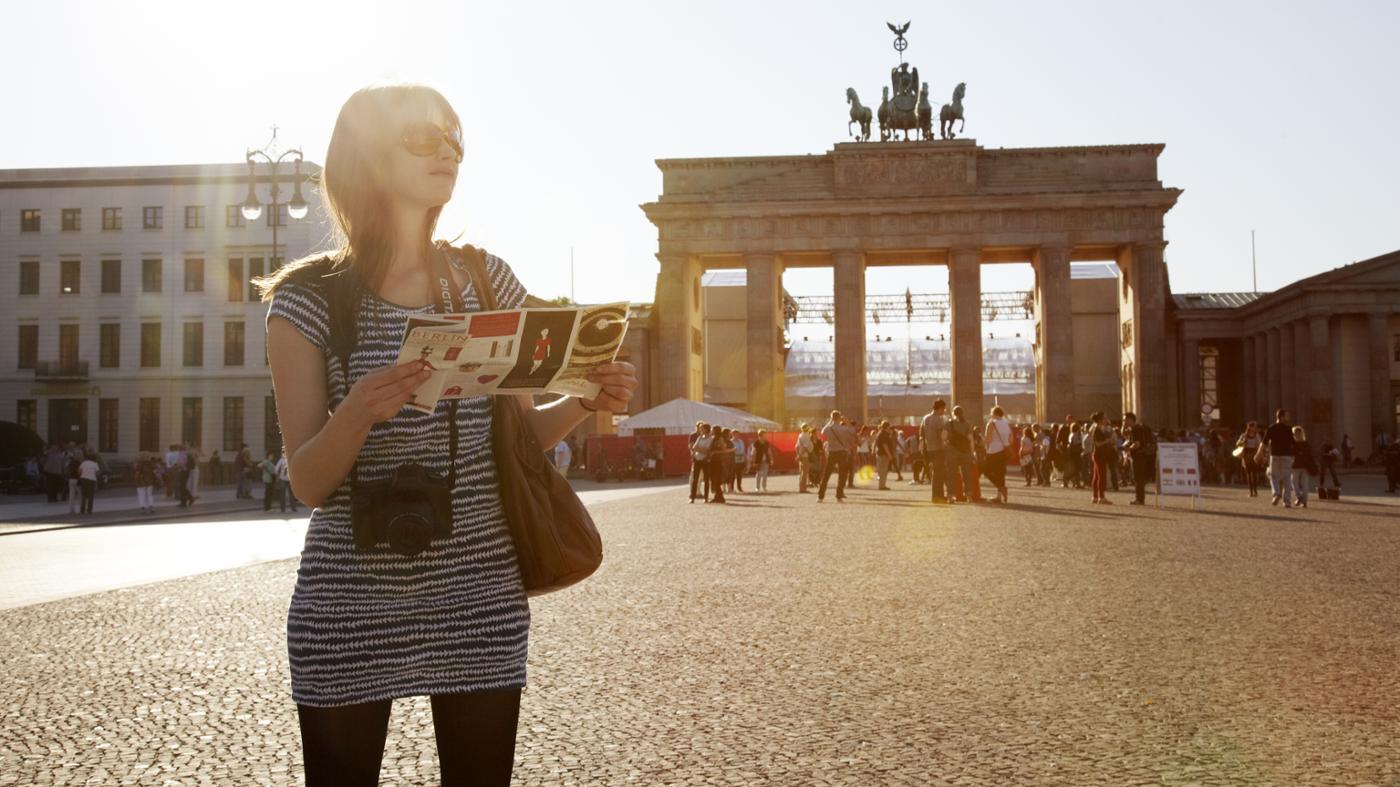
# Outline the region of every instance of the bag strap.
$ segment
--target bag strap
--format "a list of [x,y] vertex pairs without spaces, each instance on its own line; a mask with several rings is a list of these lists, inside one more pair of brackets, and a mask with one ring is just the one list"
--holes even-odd
[[488,275],[483,252],[479,249],[470,245],[464,245],[461,250],[465,257],[466,268],[472,283],[473,290],[476,294],[480,308],[485,311],[495,311],[499,306]]

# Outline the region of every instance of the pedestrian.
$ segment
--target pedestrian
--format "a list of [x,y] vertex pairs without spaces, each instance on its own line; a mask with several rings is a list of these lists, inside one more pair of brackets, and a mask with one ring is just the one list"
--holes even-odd
[[892,428],[887,420],[882,420],[873,436],[873,448],[876,460],[878,480],[878,489],[888,491],[887,478],[891,467],[896,460],[897,452],[897,442]]
[[236,477],[236,499],[252,499],[251,484],[251,478],[253,470],[250,448],[246,443],[242,443],[234,462]]
[[940,398],[934,401],[930,412],[923,417],[920,428],[920,435],[924,445],[925,467],[925,475],[931,478],[932,487],[930,500],[934,503],[948,503],[951,496],[948,491],[947,478],[947,447],[946,438],[948,429],[947,402]]
[[1336,465],[1340,457],[1338,450],[1329,442],[1323,442],[1318,456],[1319,472],[1319,487],[1325,486],[1327,477],[1330,472],[1333,487],[1339,489],[1341,485],[1336,470]]
[[153,495],[156,482],[152,458],[143,452],[138,457],[133,466],[132,472],[138,500],[138,506],[143,513],[152,513],[154,509]]
[[949,499],[955,499],[959,502],[975,502],[980,499],[979,482],[974,463],[975,454],[973,446],[974,428],[966,419],[961,405],[955,405],[952,409],[952,416],[947,425],[945,434],[947,449],[947,476],[946,481]]
[[730,431],[729,436],[734,452],[732,456],[732,471],[729,476],[730,480],[730,491],[743,492],[742,483],[743,477],[747,471],[747,455],[745,442],[739,435],[737,431]]
[[766,439],[767,431],[760,428],[751,448],[752,465],[755,469],[755,491],[768,491],[767,483],[769,471],[773,456],[771,443]]
[[1144,425],[1138,424],[1136,415],[1132,412],[1125,412],[1123,420],[1126,437],[1125,447],[1131,462],[1134,487],[1134,498],[1129,504],[1136,505],[1145,505],[1145,484],[1155,471],[1157,447],[1151,430]]
[[276,453],[272,451],[267,451],[263,460],[258,463],[258,467],[261,471],[262,482],[264,486],[263,507],[264,512],[270,512],[273,499],[277,491],[277,472]]
[[1246,424],[1245,431],[1236,439],[1236,447],[1232,455],[1239,459],[1249,492],[1249,497],[1257,497],[1263,467],[1259,460],[1263,439],[1259,432],[1259,424],[1255,421],[1250,421]]
[[555,445],[553,452],[553,463],[557,471],[566,477],[568,472],[571,459],[571,449],[568,441],[562,440]]
[[803,422],[800,427],[799,435],[796,442],[795,449],[798,466],[798,479],[799,493],[807,493],[813,466],[816,439],[813,435],[813,430],[810,424]]
[[212,451],[208,463],[209,481],[211,485],[218,486],[224,484],[224,465],[220,456],[220,451],[217,449]]
[[731,440],[732,431],[727,428],[719,428],[712,445],[709,456],[709,472],[711,480],[711,487],[715,495],[707,502],[723,504],[727,502],[724,491],[729,482],[728,474],[733,470],[733,444]]
[[78,479],[81,491],[81,514],[89,514],[93,513],[94,500],[97,489],[100,466],[94,454],[87,452],[79,464],[78,473]]
[[704,502],[709,502],[711,485],[709,470],[709,460],[714,441],[710,425],[697,421],[696,430],[689,443],[692,461],[690,477],[690,493],[689,500],[692,504],[699,493]]
[[1341,451],[1343,467],[1348,468],[1352,466],[1352,459],[1354,447],[1349,434],[1344,433],[1341,443]]
[[1400,433],[1397,433],[1396,438],[1391,440],[1381,458],[1384,466],[1387,485],[1386,493],[1394,493],[1400,490]]
[[296,499],[292,492],[290,480],[290,465],[284,448],[275,466],[275,473],[277,477],[278,496],[281,511],[285,512],[290,505],[291,512],[298,512],[298,507]]
[[1035,449],[1035,435],[1038,430],[1038,425],[1022,428],[1019,444],[1019,453],[1018,460],[1023,476],[1024,486],[1028,488],[1032,486],[1036,474],[1034,457]]
[[67,499],[69,503],[69,513],[80,513],[82,505],[81,494],[81,466],[85,458],[70,445],[69,449],[65,452],[66,472]]
[[201,459],[201,451],[198,445],[192,444],[187,447],[185,458],[187,473],[185,481],[191,503],[199,498],[199,491],[201,475],[200,465]]
[[1106,490],[1110,473],[1109,467],[1115,460],[1117,449],[1115,437],[1105,413],[1099,411],[1090,416],[1092,425],[1089,435],[1091,443],[1091,486],[1094,504],[1111,504],[1106,497]]
[[1285,508],[1292,506],[1296,500],[1297,493],[1293,486],[1293,436],[1288,409],[1279,408],[1276,412],[1276,421],[1265,431],[1264,442],[1269,454],[1268,465],[1272,496],[1271,504],[1276,506],[1282,501]]
[[848,425],[840,412],[833,410],[827,423],[822,427],[821,434],[825,447],[826,458],[818,492],[818,502],[824,501],[831,474],[835,472],[837,476],[837,487],[835,491],[835,497],[838,502],[845,500],[846,481],[852,458],[858,447],[858,438],[853,428]]
[[1002,407],[994,406],[984,431],[983,444],[986,450],[982,466],[983,472],[997,489],[997,495],[994,502],[1003,503],[1010,502],[1006,481],[1006,473],[1008,457],[1013,444],[1013,430],[1006,418]]
[[813,438],[812,457],[809,463],[809,476],[808,483],[809,489],[819,487],[828,459],[825,442],[817,437],[818,433],[816,428],[812,426],[811,431]]
[[171,444],[164,457],[164,463],[167,470],[165,494],[167,499],[176,497],[176,482],[183,482],[184,472],[170,472],[183,464],[183,454],[180,444]]
[[1081,461],[1083,457],[1083,431],[1080,423],[1076,421],[1070,425],[1065,448],[1066,455],[1065,488],[1072,486],[1076,489],[1083,488],[1081,473]]
[[896,475],[896,480],[902,482],[902,468],[907,454],[906,450],[908,439],[905,434],[901,429],[897,428],[893,430],[895,442],[895,447],[893,465]]
[[1292,479],[1295,492],[1296,505],[1306,508],[1309,488],[1316,488],[1316,483],[1311,479],[1318,475],[1318,465],[1312,449],[1307,440],[1304,428],[1300,425],[1294,425],[1292,429],[1293,447]]

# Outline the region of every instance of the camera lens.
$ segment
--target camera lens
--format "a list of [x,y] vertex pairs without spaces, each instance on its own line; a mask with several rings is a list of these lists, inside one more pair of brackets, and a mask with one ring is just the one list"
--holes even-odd
[[426,549],[432,538],[432,510],[417,510],[413,507],[394,516],[387,524],[387,540],[392,550],[406,556],[416,555]]

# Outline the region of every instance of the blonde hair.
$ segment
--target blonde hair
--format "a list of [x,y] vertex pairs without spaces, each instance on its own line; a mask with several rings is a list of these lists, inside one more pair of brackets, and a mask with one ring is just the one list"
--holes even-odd
[[1298,441],[1306,441],[1305,431],[1301,425],[1294,425],[1291,432],[1294,439]]

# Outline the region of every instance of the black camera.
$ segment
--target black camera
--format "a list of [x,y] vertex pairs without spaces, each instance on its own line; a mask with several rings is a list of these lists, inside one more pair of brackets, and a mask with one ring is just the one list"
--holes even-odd
[[451,486],[446,478],[415,463],[399,467],[389,479],[373,482],[356,481],[352,490],[351,509],[352,532],[356,548],[368,550],[385,541],[397,553],[407,556],[416,555],[428,547],[432,540],[449,536],[452,529]]

